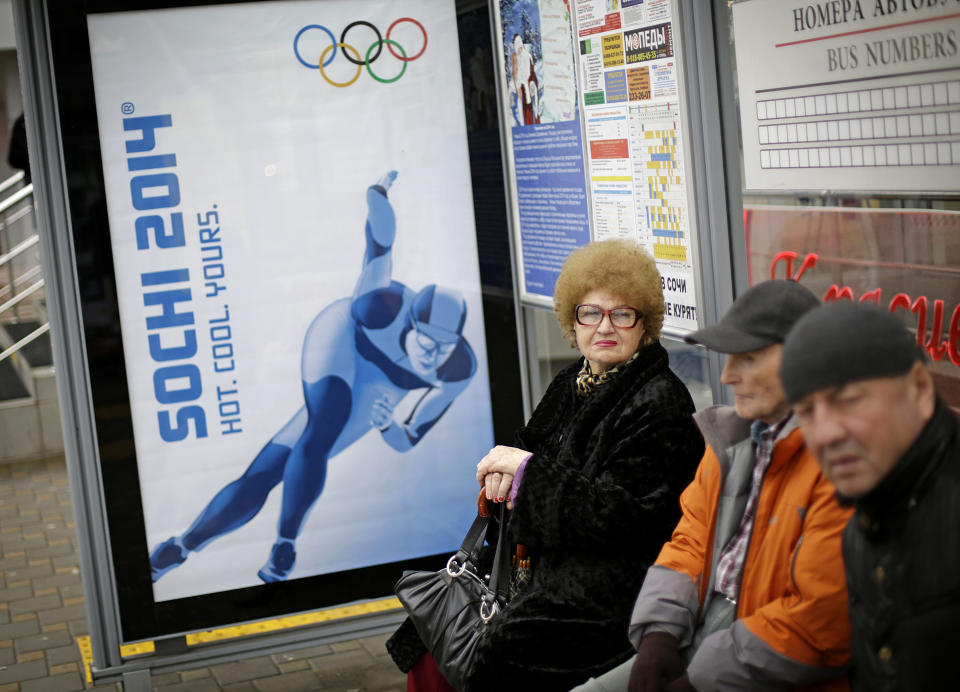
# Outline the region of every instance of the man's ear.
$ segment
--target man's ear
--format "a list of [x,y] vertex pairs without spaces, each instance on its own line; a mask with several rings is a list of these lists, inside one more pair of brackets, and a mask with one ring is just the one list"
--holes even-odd
[[928,421],[933,415],[936,398],[936,390],[931,371],[921,362],[917,361],[906,375],[913,401],[917,406],[923,420]]

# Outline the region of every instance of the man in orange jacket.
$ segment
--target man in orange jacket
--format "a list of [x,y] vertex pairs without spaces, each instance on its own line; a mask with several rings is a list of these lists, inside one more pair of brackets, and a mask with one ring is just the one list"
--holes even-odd
[[779,380],[782,343],[792,324],[820,302],[808,289],[793,281],[774,280],[755,285],[740,296],[720,322],[691,334],[686,340],[729,354],[721,379],[734,390],[735,406],[714,406],[695,415],[708,446],[694,480],[681,496],[682,518],[648,574],[636,602],[629,633],[638,655],[618,668],[577,688],[584,691],[677,692],[734,692],[802,689],[849,690],[845,674],[850,658],[850,630],[840,535],[851,513],[835,501],[835,491],[806,447]]

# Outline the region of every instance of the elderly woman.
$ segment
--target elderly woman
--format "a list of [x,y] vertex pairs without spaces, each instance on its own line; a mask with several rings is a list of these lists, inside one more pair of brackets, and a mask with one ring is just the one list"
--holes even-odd
[[569,255],[555,286],[555,310],[563,333],[584,357],[555,376],[528,424],[517,433],[517,447],[496,446],[477,465],[477,478],[492,502],[508,501],[510,541],[527,547],[532,565],[532,580],[490,624],[468,678],[468,690],[566,690],[628,659],[634,653],[626,635],[631,608],[648,568],[680,518],[679,494],[692,478],[703,451],[703,441],[692,419],[694,406],[685,385],[669,370],[667,353],[658,340],[664,313],[661,279],[652,258],[632,241],[610,240],[589,244]]

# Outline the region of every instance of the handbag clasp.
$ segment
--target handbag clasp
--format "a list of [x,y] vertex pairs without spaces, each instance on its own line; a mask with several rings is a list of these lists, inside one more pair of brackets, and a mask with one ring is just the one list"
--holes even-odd
[[487,600],[485,598],[481,600],[480,611],[480,618],[486,624],[496,616],[500,609],[498,602],[495,600],[488,604]]
[[456,553],[449,558],[446,566],[446,570],[449,575],[453,577],[458,577],[463,574],[466,569],[466,561],[459,565],[459,570],[455,571],[452,567],[452,565],[457,565],[456,558]]

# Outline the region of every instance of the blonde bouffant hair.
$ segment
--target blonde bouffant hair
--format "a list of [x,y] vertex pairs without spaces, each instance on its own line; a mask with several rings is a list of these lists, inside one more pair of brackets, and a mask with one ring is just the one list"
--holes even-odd
[[626,305],[636,308],[642,313],[642,324],[645,331],[641,343],[646,346],[659,338],[665,310],[661,279],[653,257],[635,242],[621,239],[592,242],[572,252],[565,261],[554,290],[554,308],[564,337],[576,348],[575,323],[575,308],[590,291],[596,289],[604,290],[615,296]]

